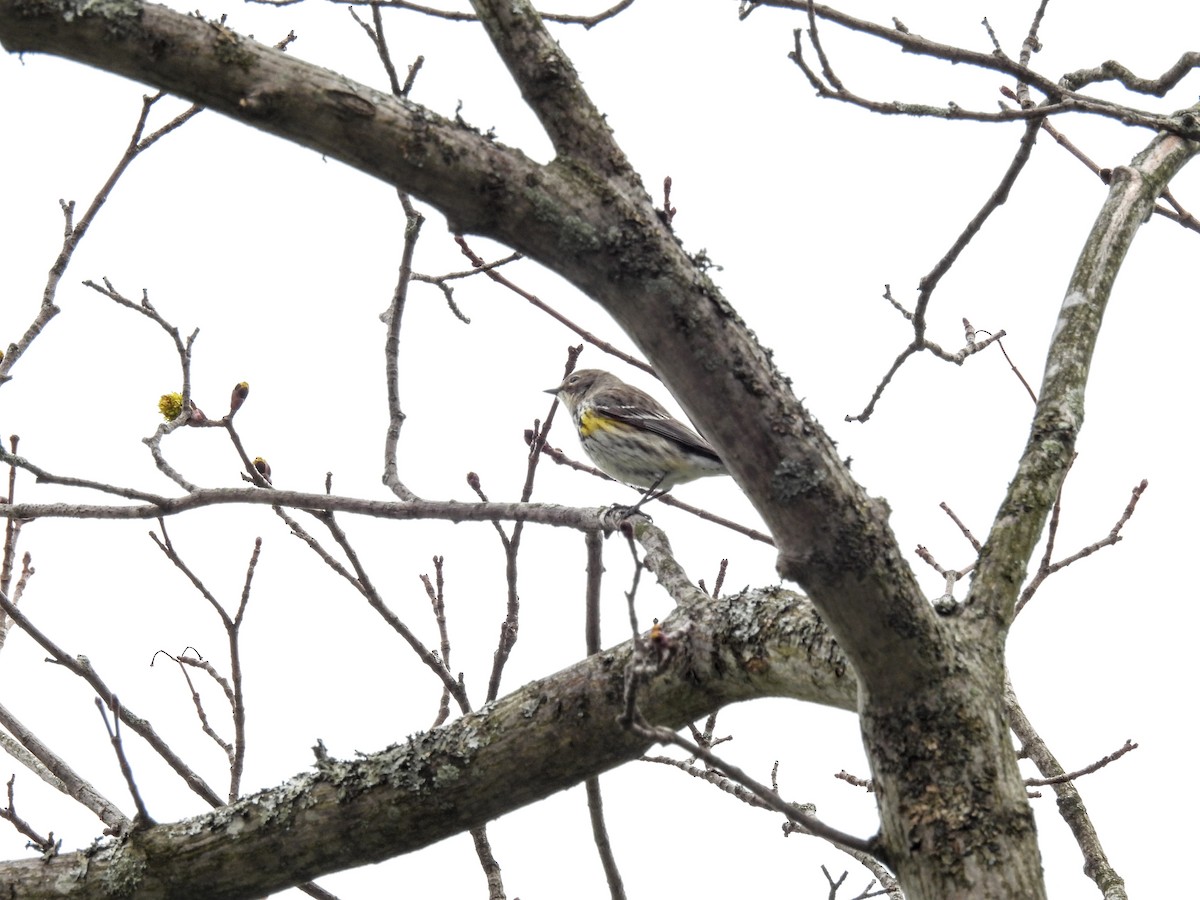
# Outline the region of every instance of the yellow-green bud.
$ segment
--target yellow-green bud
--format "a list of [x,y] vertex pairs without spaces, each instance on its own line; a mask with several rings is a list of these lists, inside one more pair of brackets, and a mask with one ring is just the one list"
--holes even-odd
[[180,393],[176,392],[162,395],[158,403],[158,409],[166,421],[174,421],[181,414],[183,407],[183,399]]

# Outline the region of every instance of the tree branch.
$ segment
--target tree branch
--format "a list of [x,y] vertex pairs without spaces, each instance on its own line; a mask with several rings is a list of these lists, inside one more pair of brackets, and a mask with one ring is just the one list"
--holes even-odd
[[967,604],[974,603],[976,616],[1011,623],[1028,564],[1073,457],[1075,442],[1084,420],[1084,398],[1094,349],[1116,275],[1138,229],[1151,216],[1157,198],[1175,174],[1200,150],[1200,143],[1163,132],[1128,166],[1115,169],[1108,197],[1085,244],[1068,285],[1050,347],[1035,415],[1027,445],[981,554]]
[[[712,441],[780,541],[780,574],[801,584],[821,605],[860,674],[884,692],[903,693],[913,681],[922,681],[934,624],[930,612],[881,512],[848,474],[831,440],[801,406],[767,354],[658,216],[646,192],[581,171],[579,159],[561,158],[546,166],[407,101],[396,99],[239,36],[221,26],[133,0],[119,7],[90,7],[84,16],[45,0],[0,0],[0,38],[10,50],[55,52],[177,92],[218,111],[346,162],[426,199],[447,214],[455,228],[493,236],[543,263],[597,300],[634,339],[704,434]],[[506,510],[493,517],[535,519],[527,510]],[[170,510],[198,501],[194,497],[171,502]],[[120,514],[136,517],[164,512],[145,510]],[[745,442],[747,433],[762,434],[762,441]],[[331,508],[325,497],[311,507]],[[910,664],[896,668],[897,653]]]
[[571,61],[558,43],[548,32],[537,9],[526,0],[472,0],[472,4],[497,52],[508,68],[525,101],[537,117],[559,156],[582,161],[606,177],[617,176],[628,185],[641,188],[640,180],[614,138],[611,129],[584,89]]
[[[120,882],[124,898],[205,898],[219,900],[261,896],[321,874],[414,851],[582,781],[586,777],[642,755],[649,744],[616,723],[623,706],[624,670],[632,655],[632,641],[591,657],[549,678],[537,680],[486,708],[384,751],[351,761],[320,760],[315,769],[280,786],[179,824],[156,826],[88,852],[0,865],[0,881],[23,897],[70,879],[74,898],[108,897],[108,886]],[[775,589],[706,601],[675,613],[663,623],[676,647],[671,665],[639,690],[640,709],[658,723],[677,728],[726,704],[765,695],[786,696],[850,709],[855,703],[856,683],[845,659],[805,597]]]

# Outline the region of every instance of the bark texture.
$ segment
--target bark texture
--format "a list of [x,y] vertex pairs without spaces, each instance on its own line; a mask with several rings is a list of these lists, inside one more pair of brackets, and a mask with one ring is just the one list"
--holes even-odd
[[[0,864],[0,882],[5,899],[134,897],[138,900],[235,900],[262,896],[334,871],[370,864],[413,851],[472,828],[642,755],[648,743],[617,723],[623,711],[625,669],[634,648],[628,642],[526,686],[482,710],[370,756],[350,761],[327,759],[280,786],[186,821],[153,826],[94,850]],[[857,686],[847,661],[805,597],[779,589],[744,593],[685,606],[662,623],[672,651],[662,672],[639,694],[641,708],[652,720],[676,728],[734,702],[765,696],[783,696],[852,710]]]

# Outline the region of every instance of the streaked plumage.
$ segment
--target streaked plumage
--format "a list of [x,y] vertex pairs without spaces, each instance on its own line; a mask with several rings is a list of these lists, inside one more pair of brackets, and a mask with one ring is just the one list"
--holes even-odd
[[601,470],[615,479],[637,487],[665,490],[696,478],[728,473],[716,452],[701,436],[677,420],[651,396],[603,370],[586,369],[574,372],[560,386],[546,391],[557,396],[571,414],[585,452]]

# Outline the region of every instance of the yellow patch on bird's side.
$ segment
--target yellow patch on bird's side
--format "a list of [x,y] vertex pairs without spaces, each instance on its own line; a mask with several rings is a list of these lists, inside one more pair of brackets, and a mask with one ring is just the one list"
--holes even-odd
[[579,419],[579,433],[581,438],[590,437],[595,431],[613,431],[629,427],[617,421],[599,414],[590,408],[581,412]]

